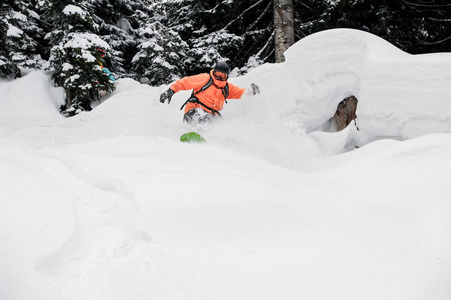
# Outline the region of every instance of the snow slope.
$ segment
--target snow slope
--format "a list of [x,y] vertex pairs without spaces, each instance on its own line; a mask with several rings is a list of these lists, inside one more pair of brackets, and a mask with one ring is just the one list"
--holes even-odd
[[[351,30],[330,30],[307,37],[289,49],[286,63],[264,65],[231,82],[244,87],[255,81],[263,92],[258,96],[228,101],[221,121],[209,127],[204,134],[209,143],[202,145],[189,145],[178,142],[179,135],[189,130],[179,108],[190,92],[177,93],[170,105],[159,104],[158,97],[167,87],[152,88],[127,79],[119,80],[118,89],[91,112],[65,119],[57,112],[63,96],[61,89],[53,88],[46,73],[34,72],[12,82],[0,82],[0,299],[65,299],[432,299],[448,300],[451,296],[451,201],[449,180],[451,173],[451,109],[450,102],[451,54],[440,54],[412,56],[367,33]],[[358,97],[357,123],[340,132],[325,132],[339,102],[349,95]]]

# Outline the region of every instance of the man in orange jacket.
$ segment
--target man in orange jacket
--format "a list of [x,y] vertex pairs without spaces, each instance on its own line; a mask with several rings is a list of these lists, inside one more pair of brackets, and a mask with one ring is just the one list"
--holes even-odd
[[245,93],[254,95],[260,92],[258,85],[251,84],[250,90],[244,89],[227,82],[230,71],[229,65],[225,62],[218,62],[210,72],[182,78],[178,80],[166,91],[160,95],[160,102],[163,103],[167,100],[169,104],[174,94],[182,90],[188,90],[193,89],[192,95],[181,108],[185,107],[184,121],[190,124],[195,123],[206,123],[217,116],[221,116],[219,111],[222,110],[224,103],[227,99],[240,99]]

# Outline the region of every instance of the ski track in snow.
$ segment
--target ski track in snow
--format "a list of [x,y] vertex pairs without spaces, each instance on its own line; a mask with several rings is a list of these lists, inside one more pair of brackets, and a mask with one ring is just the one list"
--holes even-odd
[[[155,295],[159,299],[185,299],[186,288],[193,289],[197,285],[190,281],[187,271],[181,262],[166,249],[153,240],[148,234],[135,229],[134,220],[139,207],[132,194],[120,180],[85,173],[76,160],[86,160],[81,164],[89,164],[86,157],[76,155],[75,159],[56,151],[46,151],[36,157],[37,162],[48,174],[57,174],[54,178],[56,183],[63,188],[72,205],[75,232],[60,250],[39,261],[37,269],[51,278],[52,283],[61,291],[63,299],[105,299],[113,296],[117,299],[141,299],[143,294]],[[137,283],[143,290],[128,289],[129,284],[136,287]],[[135,282],[138,273],[140,278],[149,282]]]

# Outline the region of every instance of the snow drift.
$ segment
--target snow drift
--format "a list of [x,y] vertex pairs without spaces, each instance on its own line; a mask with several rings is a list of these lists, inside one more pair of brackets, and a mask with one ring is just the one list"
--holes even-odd
[[[305,38],[290,48],[286,53],[286,62],[278,65],[265,65],[257,69],[240,82],[248,83],[255,80],[263,83],[266,102],[260,107],[263,111],[269,106],[282,117],[290,121],[298,123],[308,132],[326,130],[328,122],[333,116],[338,105],[344,98],[354,95],[358,98],[357,117],[358,134],[354,131],[350,142],[360,146],[381,138],[391,138],[403,140],[430,133],[451,132],[451,107],[450,102],[451,86],[449,82],[451,75],[451,53],[420,55],[411,55],[401,51],[382,39],[370,34],[359,31],[343,29],[336,29],[315,34]],[[328,134],[325,140],[335,139]]]

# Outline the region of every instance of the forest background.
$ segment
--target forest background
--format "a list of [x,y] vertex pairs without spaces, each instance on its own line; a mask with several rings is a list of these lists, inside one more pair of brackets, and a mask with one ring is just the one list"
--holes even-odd
[[[66,106],[63,110],[81,111],[90,108],[89,104],[101,97],[100,91],[111,92],[116,86],[99,67],[100,63],[110,69],[117,78],[132,78],[142,83],[157,86],[169,83],[184,76],[206,71],[218,60],[227,60],[233,69],[233,75],[238,76],[261,64],[275,62],[274,29],[274,0],[228,0],[218,1],[196,0],[51,0],[2,0],[0,7],[0,77],[11,80],[19,77],[26,69],[40,69],[51,72],[54,85],[63,87],[66,92]],[[352,28],[367,31],[381,37],[401,49],[411,54],[447,52],[451,51],[451,5],[445,0],[293,0],[295,41],[319,31],[335,28]],[[108,53],[102,58],[96,50],[102,48]]]

